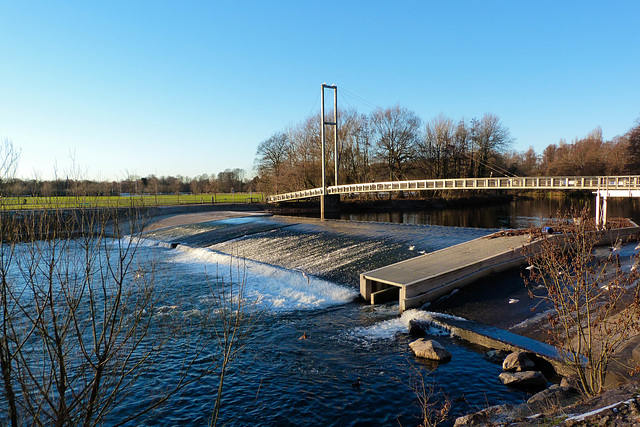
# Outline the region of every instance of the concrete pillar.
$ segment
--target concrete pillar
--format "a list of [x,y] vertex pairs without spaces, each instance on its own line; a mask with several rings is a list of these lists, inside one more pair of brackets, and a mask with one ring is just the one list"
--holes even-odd
[[595,214],[596,214],[595,220],[596,226],[596,230],[599,230],[601,227],[601,217],[600,210],[601,206],[600,193],[598,190],[596,193],[596,210]]
[[372,288],[372,282],[364,277],[363,275],[360,275],[360,292],[361,296],[365,299],[366,302],[370,302],[371,298]]

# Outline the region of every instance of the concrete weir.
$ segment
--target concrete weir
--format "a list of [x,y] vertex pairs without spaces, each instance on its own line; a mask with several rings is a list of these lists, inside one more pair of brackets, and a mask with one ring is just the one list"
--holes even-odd
[[[526,246],[529,251],[535,251],[535,247],[540,240],[532,240],[529,234],[496,233],[492,235],[483,237],[367,272],[360,274],[360,292],[365,301],[375,304],[398,299],[400,312],[420,306],[486,276],[513,268],[526,263],[523,251]],[[640,228],[635,227],[604,231],[599,244],[611,244],[620,239],[625,239],[640,232]]]

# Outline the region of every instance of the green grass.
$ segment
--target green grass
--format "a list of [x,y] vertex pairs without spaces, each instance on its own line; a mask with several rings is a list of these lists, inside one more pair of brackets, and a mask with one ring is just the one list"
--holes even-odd
[[218,194],[180,195],[171,194],[153,195],[107,196],[94,196],[78,197],[72,196],[50,197],[10,197],[0,198],[0,208],[7,210],[23,210],[49,208],[105,207],[156,206],[169,206],[219,203],[253,203],[264,201],[262,193],[216,193]]

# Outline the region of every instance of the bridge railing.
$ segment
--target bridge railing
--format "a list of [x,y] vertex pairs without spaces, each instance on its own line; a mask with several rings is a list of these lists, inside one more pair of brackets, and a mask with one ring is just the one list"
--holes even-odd
[[[484,189],[506,190],[511,189],[526,189],[589,190],[615,189],[620,190],[640,190],[640,176],[598,176],[534,177],[503,177],[417,180],[378,182],[333,186],[327,187],[326,194],[373,193],[401,191],[467,190]],[[312,189],[270,196],[265,199],[270,203],[321,196],[324,192],[321,187]]]

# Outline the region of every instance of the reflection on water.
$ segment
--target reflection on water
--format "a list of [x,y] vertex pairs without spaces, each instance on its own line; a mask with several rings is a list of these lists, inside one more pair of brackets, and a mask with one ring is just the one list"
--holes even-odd
[[[580,208],[588,205],[593,213],[595,210],[595,197],[589,198],[566,197],[554,198],[543,197],[528,199],[522,199],[511,202],[455,208],[434,209],[406,212],[349,213],[341,214],[340,219],[350,220],[371,221],[410,224],[422,224],[461,227],[496,228],[524,228],[541,225],[550,218],[557,216],[559,212],[565,212],[572,206]],[[608,216],[628,218],[640,224],[640,199],[608,199]]]

